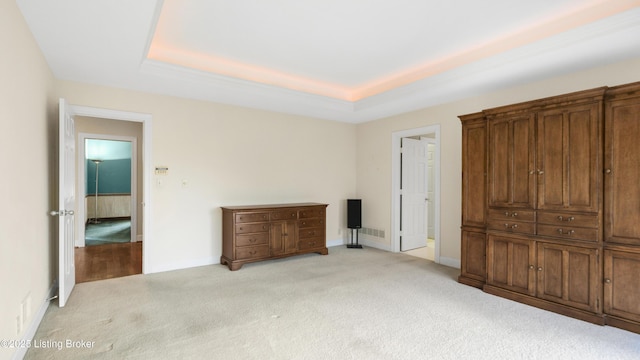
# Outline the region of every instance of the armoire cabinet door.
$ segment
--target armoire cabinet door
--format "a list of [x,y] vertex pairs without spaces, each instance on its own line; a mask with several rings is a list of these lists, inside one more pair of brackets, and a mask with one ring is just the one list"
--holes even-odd
[[482,232],[463,231],[462,232],[462,253],[461,276],[464,277],[484,282],[486,278],[486,234]]
[[513,291],[533,296],[535,295],[535,250],[534,241],[511,238],[507,236],[500,236],[491,234],[488,236],[487,251],[487,284]]
[[534,140],[535,128],[535,114],[523,114],[515,116],[494,118],[489,121],[489,167],[488,194],[490,207],[510,207],[533,208],[535,197],[535,178],[534,174],[535,146]]
[[467,226],[484,227],[486,223],[486,216],[485,212],[486,202],[486,182],[487,160],[487,126],[481,113],[479,115],[480,121],[471,122],[463,120],[462,135],[462,179],[463,183],[462,190],[462,226]]
[[[605,226],[605,242],[627,244],[640,245],[640,187],[639,183],[640,175],[640,94],[634,98],[615,100],[611,100],[606,103],[605,122],[604,196],[605,210],[604,222]],[[640,92],[640,86],[636,85],[635,93]]]
[[640,253],[636,253],[620,251],[604,250],[604,313],[631,320],[636,322],[640,322],[640,282]]
[[593,103],[565,108],[561,108],[539,112],[537,122],[537,142],[536,155],[537,159],[536,170],[538,188],[537,195],[537,208],[547,210],[579,211],[586,212],[597,212],[599,208],[599,192],[601,173],[600,145],[602,137],[600,129],[600,103]]
[[537,286],[536,291],[539,298],[559,303],[591,312],[599,312],[599,280],[598,249],[562,245],[550,243],[537,243]]

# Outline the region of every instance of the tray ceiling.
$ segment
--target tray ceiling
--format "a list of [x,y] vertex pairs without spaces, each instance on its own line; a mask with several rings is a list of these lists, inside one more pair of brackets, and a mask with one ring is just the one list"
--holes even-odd
[[640,56],[640,0],[543,0],[539,1],[475,0],[434,1],[416,0],[373,1],[369,0],[234,0],[113,0],[105,1],[61,0],[17,0],[18,5],[55,76],[60,79],[76,81],[356,123],[380,118],[532,81]]

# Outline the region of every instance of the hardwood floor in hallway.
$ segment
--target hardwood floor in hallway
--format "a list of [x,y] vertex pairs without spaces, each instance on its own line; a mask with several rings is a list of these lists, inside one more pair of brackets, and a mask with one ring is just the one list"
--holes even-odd
[[142,274],[142,242],[135,242],[133,243],[126,243],[110,244],[82,247],[75,248],[75,261],[76,283],[108,279],[138,274]]

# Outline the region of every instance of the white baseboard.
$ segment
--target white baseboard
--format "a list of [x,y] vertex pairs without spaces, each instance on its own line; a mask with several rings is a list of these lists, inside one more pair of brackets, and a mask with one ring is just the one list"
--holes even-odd
[[330,247],[341,246],[345,244],[344,239],[336,239],[332,240],[328,240],[326,243],[327,247]]
[[444,257],[441,256],[439,260],[441,260],[438,262],[442,265],[459,269],[461,268],[461,260],[452,258]]
[[136,241],[138,242],[142,242],[143,240],[143,236],[142,234],[138,234],[136,237]]
[[368,239],[364,236],[357,241],[361,245],[374,248],[385,251],[392,252],[391,246],[388,244],[384,244],[374,241]]
[[[58,290],[57,282],[54,281],[45,298],[41,306],[36,313],[24,334],[22,338],[22,343],[27,343],[32,342],[39,326],[49,306],[51,301],[50,299],[56,295]],[[22,360],[28,351],[28,347],[23,347],[17,349],[12,358],[14,360]]]
[[145,274],[157,273],[162,272],[177,270],[185,269],[195,267],[211,265],[220,263],[219,258],[215,259],[210,257],[211,258],[206,258],[190,260],[181,262],[168,263],[151,266],[145,269],[146,270]]

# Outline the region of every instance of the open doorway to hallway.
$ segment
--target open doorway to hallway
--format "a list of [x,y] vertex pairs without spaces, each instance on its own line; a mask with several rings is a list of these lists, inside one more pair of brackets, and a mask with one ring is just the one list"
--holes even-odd
[[439,182],[440,174],[440,133],[439,125],[414,129],[393,133],[392,190],[392,242],[393,250],[434,261],[439,263],[439,232],[440,186]]
[[142,123],[89,117],[76,117],[76,130],[78,139],[77,184],[76,194],[78,215],[75,255],[76,282],[100,280],[142,273],[142,228],[137,225],[141,223],[142,208],[138,199],[142,197],[142,173],[141,168],[142,162],[138,155],[141,151],[142,135]]

